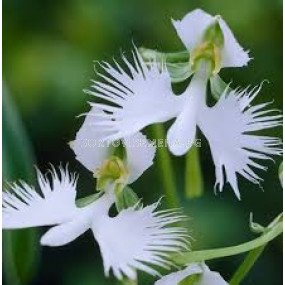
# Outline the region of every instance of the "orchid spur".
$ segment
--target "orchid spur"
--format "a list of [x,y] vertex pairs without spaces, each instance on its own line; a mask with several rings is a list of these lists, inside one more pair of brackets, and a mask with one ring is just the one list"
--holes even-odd
[[221,68],[232,67],[241,67],[247,65],[250,59],[247,52],[238,43],[225,21],[219,16],[213,17],[199,9],[188,14],[180,21],[172,21],[178,34],[190,54],[190,65],[193,74],[190,84],[183,93],[177,96],[173,93],[170,75],[164,63],[154,61],[150,63],[145,62],[135,46],[133,53],[133,64],[122,55],[126,70],[114,60],[114,66],[104,62],[99,65],[105,73],[96,72],[103,81],[94,81],[88,93],[105,102],[91,102],[90,105],[103,111],[102,120],[98,121],[94,120],[94,127],[109,131],[104,137],[104,141],[114,141],[134,134],[149,125],[175,119],[167,134],[167,140],[170,151],[177,156],[186,154],[195,141],[197,126],[201,130],[209,143],[216,171],[216,186],[221,192],[225,182],[229,182],[236,196],[240,199],[240,194],[237,179],[238,174],[256,184],[260,184],[262,179],[254,172],[253,168],[267,170],[264,166],[256,162],[256,159],[263,160],[270,159],[270,155],[281,155],[281,142],[278,138],[266,136],[258,136],[254,132],[282,125],[282,115],[277,113],[275,109],[267,109],[269,102],[255,105],[251,104],[259,93],[262,85],[253,88],[239,89],[224,89],[217,103],[212,108],[206,104],[207,86],[209,79],[217,74]]

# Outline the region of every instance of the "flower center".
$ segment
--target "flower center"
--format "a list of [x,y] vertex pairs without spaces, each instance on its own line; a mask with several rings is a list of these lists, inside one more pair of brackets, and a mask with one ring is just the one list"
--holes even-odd
[[106,188],[108,184],[113,183],[117,185],[124,185],[127,183],[129,172],[122,159],[121,159],[117,156],[111,156],[111,157],[103,162],[100,168],[97,169],[94,173],[94,177],[97,178],[97,184],[96,188],[100,191],[105,189]]
[[212,24],[206,29],[201,42],[191,53],[190,58],[190,63],[191,67],[194,72],[199,68],[201,61],[206,62],[209,67],[211,75],[215,75],[220,71],[221,67],[221,51],[224,45],[224,36],[219,23],[219,17],[217,16],[213,24]]

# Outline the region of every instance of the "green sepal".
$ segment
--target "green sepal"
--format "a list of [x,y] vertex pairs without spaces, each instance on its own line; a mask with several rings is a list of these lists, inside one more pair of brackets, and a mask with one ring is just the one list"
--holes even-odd
[[197,285],[198,283],[201,279],[202,275],[200,274],[195,274],[188,276],[184,279],[177,284],[179,285]]
[[188,50],[181,51],[177,52],[166,53],[160,52],[156,50],[140,47],[139,52],[145,62],[159,62],[174,63],[189,62],[190,55]]
[[127,186],[122,189],[115,190],[116,197],[115,204],[118,212],[122,211],[124,209],[138,205],[140,200],[135,192],[128,186]]
[[224,35],[219,23],[217,19],[216,21],[207,28],[204,34],[203,39],[205,42],[209,42],[213,44],[219,48],[223,48],[224,44]]
[[193,71],[189,62],[190,55],[188,51],[177,52],[169,53],[164,53],[154,50],[141,47],[139,51],[143,59],[147,65],[149,65],[154,62],[156,62],[161,70],[165,65],[167,69],[171,78],[171,83],[177,83],[182,82],[189,78],[193,73]]
[[101,197],[104,193],[102,190],[101,192],[90,195],[86,197],[82,198],[79,199],[75,201],[77,207],[81,208],[87,206],[95,201]]
[[229,86],[229,84],[225,83],[218,74],[217,74],[210,77],[210,85],[211,93],[214,98],[214,99],[218,101],[221,96],[224,92],[226,90],[230,91],[232,90]]
[[189,62],[181,62],[179,63],[166,63],[166,66],[168,71],[171,78],[171,82],[173,83],[177,83],[182,82],[189,78],[193,73],[193,70],[192,70],[190,65]]

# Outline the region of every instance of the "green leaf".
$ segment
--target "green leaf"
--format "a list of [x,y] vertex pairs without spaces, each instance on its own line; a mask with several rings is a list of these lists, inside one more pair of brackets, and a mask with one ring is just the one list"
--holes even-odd
[[230,92],[231,88],[230,89],[229,84],[225,83],[220,77],[219,75],[213,75],[210,79],[210,86],[211,92],[214,98],[214,99],[219,100],[220,96],[221,96],[227,87]]
[[[5,88],[4,87],[3,94],[3,175],[4,181],[12,181],[20,178],[32,183],[34,174],[33,163],[33,154],[22,124],[15,107]],[[38,240],[38,235],[36,229],[24,229],[26,230],[8,231],[4,231],[3,236],[3,267],[5,279],[9,285],[27,284],[31,282],[37,272],[37,268],[39,253],[40,252]]]

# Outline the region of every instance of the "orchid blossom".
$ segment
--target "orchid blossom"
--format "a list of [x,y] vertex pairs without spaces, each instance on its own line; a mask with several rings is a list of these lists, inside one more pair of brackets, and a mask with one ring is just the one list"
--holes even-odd
[[[128,136],[123,139],[122,142],[114,143],[106,143],[104,139],[106,135],[110,134],[110,131],[97,127],[96,124],[101,122],[106,114],[96,107],[93,107],[86,116],[83,124],[77,133],[74,141],[70,142],[70,145],[74,152],[78,161],[94,174],[96,178],[100,173],[100,168],[104,162],[114,161],[123,173],[124,177],[122,177],[125,184],[131,184],[141,176],[145,170],[149,168],[153,164],[153,160],[155,155],[155,146],[149,142],[143,134],[139,132]],[[118,157],[116,150],[121,149],[124,153],[119,155],[124,157]],[[113,159],[109,160],[111,156]]]
[[185,284],[206,285],[226,285],[228,284],[221,276],[218,272],[211,271],[206,264],[202,263],[203,264],[192,264],[188,266],[184,269],[180,271],[169,274],[163,277],[154,284],[155,285],[177,285],[184,284],[183,280],[188,280],[189,277],[193,283],[185,283]]
[[16,229],[43,226],[54,226],[41,237],[41,244],[47,246],[61,246],[71,242],[90,228],[99,245],[103,260],[105,273],[108,276],[111,269],[117,278],[121,279],[125,276],[131,279],[136,279],[136,269],[144,271],[152,275],[160,275],[153,267],[153,265],[168,268],[171,263],[168,259],[168,254],[187,247],[187,230],[177,226],[168,226],[174,223],[179,222],[185,218],[178,210],[157,210],[159,202],[145,207],[138,205],[123,210],[114,217],[109,217],[109,211],[115,200],[112,184],[94,201],[84,207],[78,207],[76,201],[76,189],[78,177],[74,174],[69,173],[68,169],[60,168],[58,173],[53,167],[49,173],[50,178],[37,171],[38,182],[41,193],[36,192],[34,188],[23,181],[9,185],[10,189],[3,192],[3,229]]
[[199,9],[188,14],[180,21],[172,21],[178,35],[190,53],[190,65],[193,70],[193,76],[189,85],[183,93],[178,96],[173,93],[170,76],[165,65],[157,62],[145,63],[135,46],[133,54],[133,64],[122,55],[126,70],[115,61],[113,66],[105,62],[99,64],[105,73],[97,72],[97,75],[106,82],[94,81],[88,93],[107,102],[103,103],[91,102],[90,105],[102,111],[94,119],[93,126],[103,133],[103,141],[112,141],[133,135],[149,125],[177,118],[167,132],[167,140],[170,151],[175,155],[185,155],[195,141],[198,126],[209,142],[216,171],[216,185],[221,192],[225,182],[229,182],[237,197],[240,198],[237,176],[239,174],[254,183],[259,184],[262,179],[256,174],[252,168],[267,169],[252,159],[269,159],[271,155],[281,155],[281,141],[277,138],[256,135],[254,132],[282,125],[282,114],[274,114],[276,110],[266,108],[270,103],[251,105],[253,101],[260,91],[261,85],[252,89],[234,89],[226,88],[217,103],[212,107],[207,106],[206,101],[207,84],[210,77],[216,75],[221,68],[246,66],[250,59],[247,52],[239,45],[229,27],[220,16],[213,17]]

